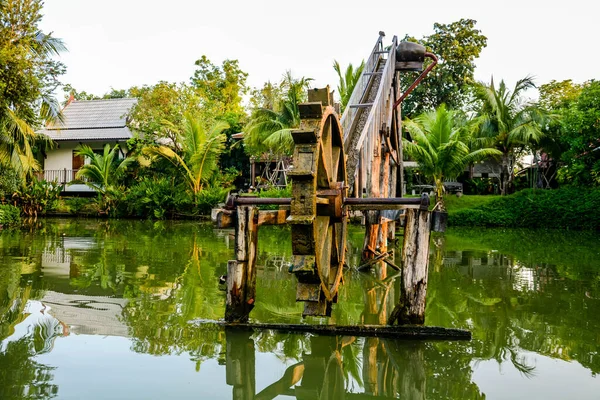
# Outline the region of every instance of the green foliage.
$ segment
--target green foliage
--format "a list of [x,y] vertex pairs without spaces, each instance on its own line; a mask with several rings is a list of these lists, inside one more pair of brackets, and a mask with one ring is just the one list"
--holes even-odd
[[57,212],[63,212],[73,214],[97,214],[97,209],[95,206],[96,202],[94,198],[80,197],[74,197],[70,198],[62,198],[62,204],[57,207]]
[[570,80],[559,81],[553,80],[546,84],[541,85],[539,88],[539,98],[538,102],[539,106],[549,112],[555,110],[569,107],[580,95],[584,85],[575,84]]
[[341,68],[338,62],[335,59],[334,62],[333,67],[337,74],[339,79],[338,90],[340,98],[341,112],[343,112],[361,75],[364,69],[365,65],[364,59],[359,66],[355,69],[351,63],[349,63],[344,73],[342,74]]
[[581,186],[592,185],[600,187],[600,81],[591,81],[583,87],[579,96],[568,108],[563,111],[562,124],[562,134],[560,139],[569,149],[563,153],[562,159],[566,166],[559,171],[560,173],[561,181]]
[[131,109],[131,120],[130,127],[141,134],[150,143],[160,139],[166,139],[173,144],[179,141],[178,132],[182,130],[184,125],[184,115],[189,114],[197,116],[201,115],[205,120],[208,113],[202,113],[200,106],[201,101],[199,96],[191,86],[184,84],[176,84],[162,81],[153,86],[134,87],[129,90],[131,96],[138,98],[138,103]]
[[404,124],[413,141],[403,140],[404,152],[410,156],[418,162],[420,171],[435,184],[437,198],[439,202],[439,208],[444,209],[444,202],[443,197],[445,180],[455,178],[462,173],[467,165],[487,157],[500,154],[497,150],[489,148],[482,148],[472,151],[467,144],[469,140],[468,131],[461,122],[459,115],[455,112],[448,110],[445,105],[441,105],[437,110],[422,114],[413,120],[407,120]]
[[11,227],[18,226],[21,221],[20,212],[19,208],[15,207],[16,206],[5,204],[7,205],[0,205],[0,227]]
[[15,192],[20,188],[23,183],[22,179],[19,175],[14,169],[10,168],[2,168],[0,171],[0,202],[2,202],[10,199]]
[[51,211],[57,207],[60,194],[62,190],[62,185],[54,182],[48,182],[44,180],[36,180],[34,179],[25,186],[15,192],[13,196],[13,201],[16,206],[20,208],[25,215],[29,217],[36,217],[40,214]]
[[65,70],[64,65],[51,58],[65,49],[62,41],[42,32],[38,26],[42,17],[43,0],[9,0],[0,2],[0,76],[0,167],[12,166],[23,178],[39,168],[32,148],[40,138],[34,131],[41,123],[57,117],[59,113],[59,107],[51,92],[59,85],[57,79]]
[[463,209],[449,212],[449,224],[461,226],[497,226],[535,228],[552,228],[575,229],[600,230],[600,210],[598,206],[600,202],[600,189],[596,188],[584,190],[574,187],[566,187],[555,190],[524,190],[509,196],[494,199],[486,204],[477,206],[471,209]]
[[105,146],[102,154],[95,153],[88,145],[82,145],[74,154],[86,157],[90,162],[83,165],[78,171],[75,178],[79,180],[84,180],[84,183],[99,193],[104,194],[111,190],[111,186],[117,185],[118,181],[124,174],[127,169],[135,160],[129,157],[119,160],[120,145],[116,144],[112,149],[108,142]]
[[247,74],[240,69],[238,60],[225,60],[221,66],[216,66],[204,55],[194,63],[197,67],[191,80],[192,85],[203,100],[205,108],[209,108],[217,115],[224,115],[229,113],[238,114],[243,114],[244,111],[241,102],[242,96],[246,94],[248,90],[246,84]]
[[203,187],[212,177],[218,169],[219,159],[225,148],[226,137],[222,132],[229,127],[225,121],[218,121],[207,132],[202,121],[195,118],[189,114],[185,114],[184,129],[181,133],[182,138],[180,143],[182,155],[178,154],[175,150],[167,146],[149,146],[143,151],[147,155],[162,158],[172,163],[182,175],[192,194],[196,195],[202,191]]
[[144,177],[127,191],[122,205],[125,209],[121,212],[126,215],[140,218],[163,219],[167,217],[172,217],[177,213],[191,212],[193,206],[191,198],[183,187],[177,187],[172,180],[165,177]]
[[[487,44],[487,38],[475,26],[477,21],[470,19],[463,19],[449,24],[434,23],[434,33],[419,40],[410,37],[406,39],[423,44],[426,48],[437,56],[439,60],[438,64],[412,93],[405,99],[402,105],[403,115],[411,118],[415,115],[434,109],[445,103],[450,109],[461,109],[466,103],[469,98],[471,85],[475,83],[474,77],[475,61]],[[401,77],[401,88],[407,88],[414,80],[417,74],[403,73]]]
[[196,197],[196,205],[198,212],[202,215],[210,215],[211,209],[216,207],[219,203],[223,203],[225,200],[227,195],[231,189],[226,187],[216,186],[210,186],[203,189]]
[[269,153],[277,155],[288,155],[292,153],[294,144],[291,135],[291,130],[299,126],[300,120],[298,105],[306,99],[306,91],[309,87],[311,78],[304,78],[296,79],[292,77],[291,72],[288,71],[279,86],[279,93],[283,93],[282,97],[278,98],[273,105],[273,108],[258,108],[254,109],[245,130],[244,142],[245,150],[249,155],[260,156],[265,153]]

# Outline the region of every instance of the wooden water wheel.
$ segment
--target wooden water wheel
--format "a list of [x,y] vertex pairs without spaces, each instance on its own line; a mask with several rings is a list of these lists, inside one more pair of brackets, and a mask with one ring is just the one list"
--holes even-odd
[[292,179],[292,194],[290,214],[287,220],[291,226],[293,261],[290,270],[298,279],[296,300],[305,302],[304,315],[327,316],[331,315],[331,304],[337,300],[337,292],[341,282],[345,257],[347,213],[343,202],[348,190],[344,184],[347,180],[342,131],[338,116],[333,107],[329,88],[309,90],[309,102],[300,105],[301,123],[299,129],[292,131],[292,135],[295,145],[293,160],[293,168],[289,175]]

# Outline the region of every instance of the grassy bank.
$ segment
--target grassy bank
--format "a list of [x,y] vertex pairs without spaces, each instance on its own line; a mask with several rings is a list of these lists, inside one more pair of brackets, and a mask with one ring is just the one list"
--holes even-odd
[[496,196],[464,196],[460,198],[448,197],[449,226],[489,226],[535,228],[548,228],[600,230],[600,188],[581,188],[567,187],[555,190],[524,190],[509,196],[502,197]]

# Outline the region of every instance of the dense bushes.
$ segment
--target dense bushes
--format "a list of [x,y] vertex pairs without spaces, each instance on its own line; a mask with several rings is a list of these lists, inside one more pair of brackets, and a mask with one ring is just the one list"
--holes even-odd
[[0,205],[0,228],[6,227],[17,226],[21,221],[20,215],[20,211],[17,207],[10,205]]
[[467,209],[449,212],[449,224],[456,226],[496,226],[538,228],[589,229],[600,230],[600,189],[567,187],[555,190],[524,190],[513,195],[494,199],[486,204]]
[[12,197],[12,202],[22,210],[23,214],[29,217],[36,217],[41,214],[51,211],[57,207],[62,187],[60,184],[52,182],[33,180],[15,192]]

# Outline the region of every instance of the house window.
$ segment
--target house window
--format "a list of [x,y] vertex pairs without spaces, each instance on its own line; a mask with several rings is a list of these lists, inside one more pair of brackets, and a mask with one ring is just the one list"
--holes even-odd
[[481,176],[481,177],[486,179],[489,178],[489,173],[485,172],[486,173],[482,173]]

